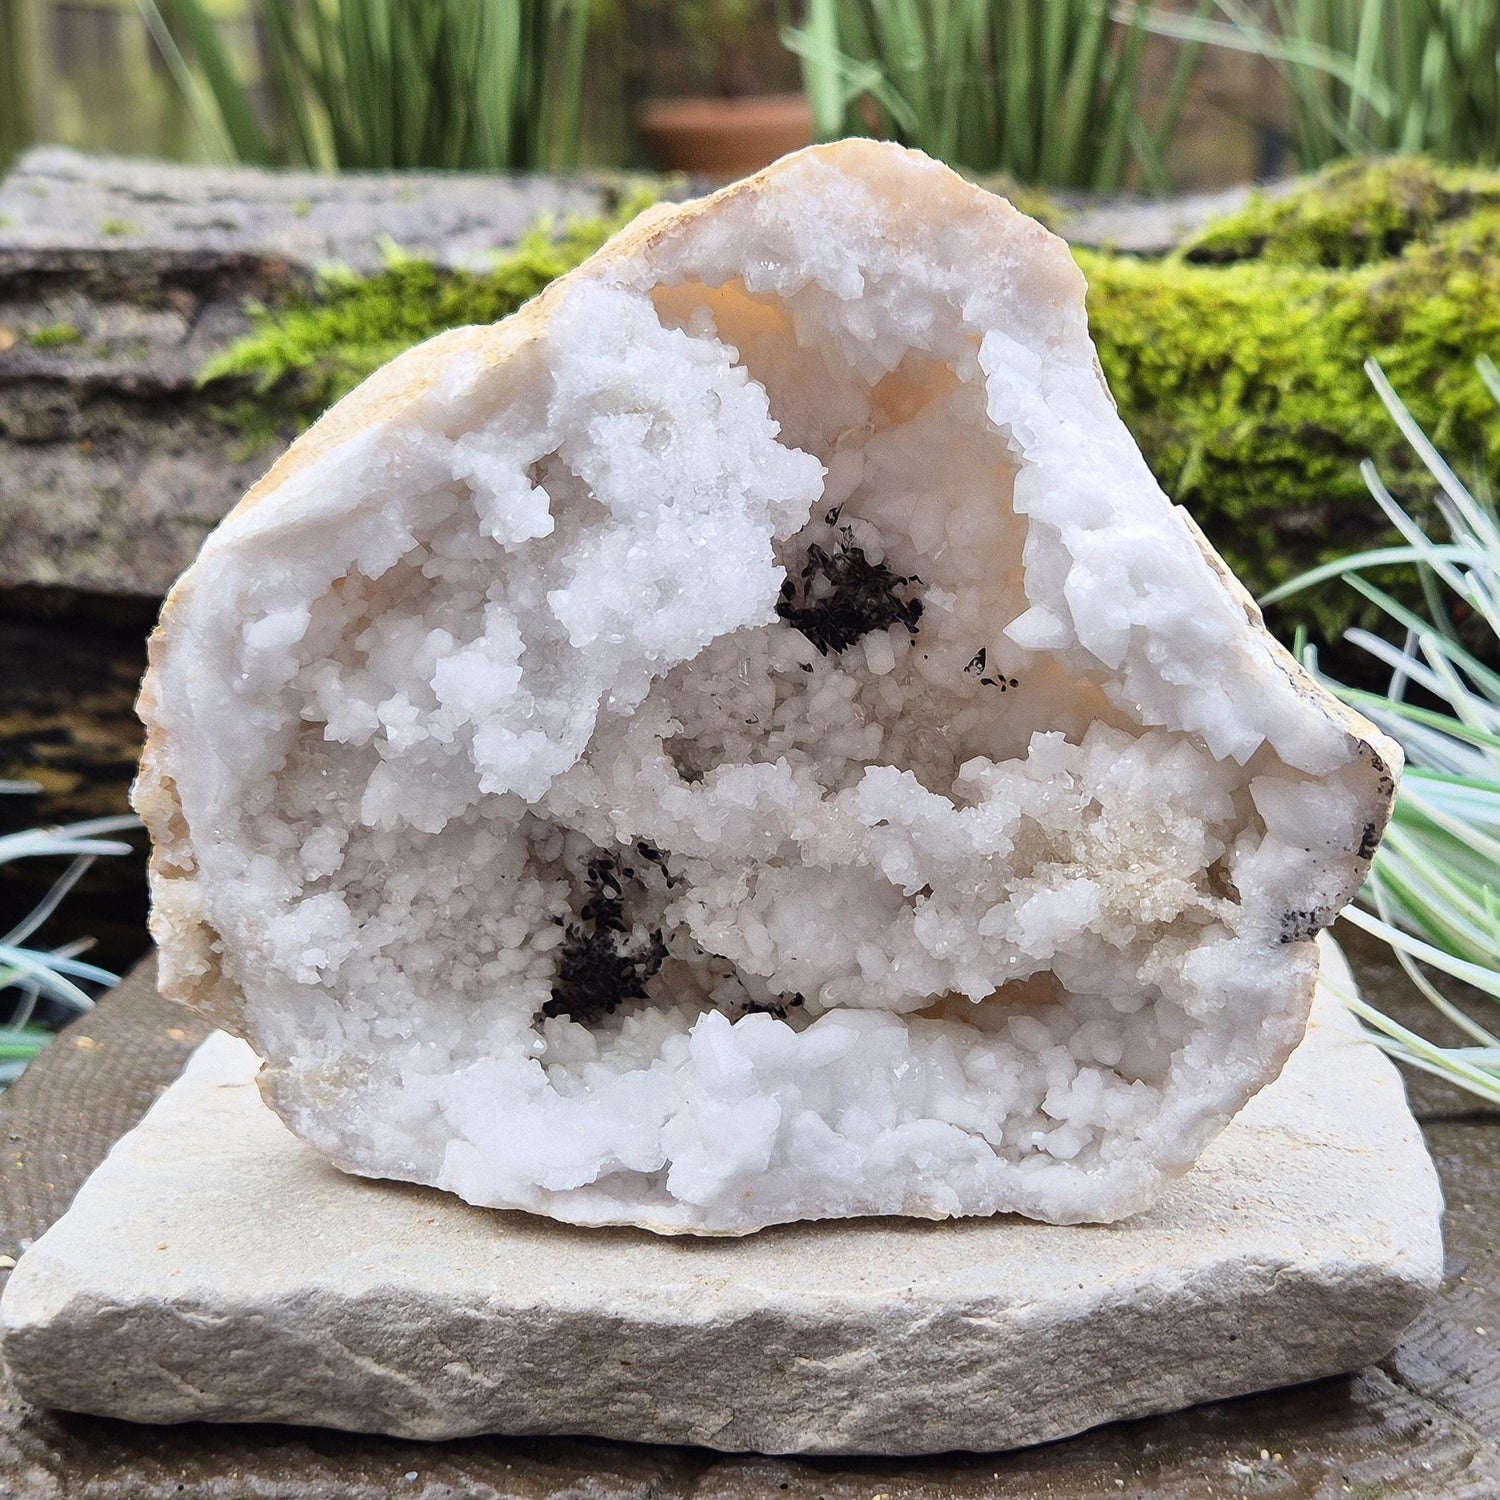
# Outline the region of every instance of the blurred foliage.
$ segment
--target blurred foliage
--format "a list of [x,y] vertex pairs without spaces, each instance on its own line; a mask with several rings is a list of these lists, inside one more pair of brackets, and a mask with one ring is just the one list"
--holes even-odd
[[[1146,1],[1117,6],[1112,0],[957,0],[929,7],[906,0],[807,0],[805,23],[785,29],[787,44],[799,54],[819,139],[869,133],[901,141],[959,167],[980,173],[1005,172],[1020,181],[1047,186],[1118,190],[1133,163],[1151,187],[1165,188],[1164,148],[1176,125],[1195,64],[1198,43],[1184,44],[1168,81],[1147,91],[1144,69]],[[1157,106],[1154,126],[1143,122],[1149,92]]]
[[[1287,135],[1307,166],[1352,154],[1423,151],[1446,160],[1494,163],[1500,156],[1500,0],[394,0],[391,0],[0,0],[0,164],[34,136],[92,149],[204,159],[371,165],[565,166],[576,158],[610,164],[633,159],[631,101],[681,91],[738,94],[793,88],[799,64],[823,134],[886,133],[979,173],[1002,169],[1030,183],[1107,188],[1123,179],[1161,188],[1168,146],[1178,167],[1217,181],[1274,161]],[[1205,44],[1220,54],[1200,90],[1193,64]],[[1179,49],[1168,78],[1146,44],[1154,34],[1158,53]],[[1282,133],[1283,90],[1253,58],[1280,72],[1290,110]],[[1226,67],[1240,79],[1222,94]]]
[[760,7],[752,0],[672,0],[670,7],[677,25],[690,42],[701,69],[716,82],[719,92],[727,96],[755,92],[756,80],[747,55],[747,47]]
[[269,36],[269,83],[275,124],[268,126],[226,48],[210,0],[139,0],[153,38],[206,136],[220,142],[226,157],[244,162],[354,168],[536,169],[570,167],[578,163],[589,29],[600,0],[307,0],[257,0],[255,11]]
[[1500,163],[1500,0],[1269,0],[1269,7],[1246,0],[1213,0],[1214,16],[1152,12],[1147,22],[1158,34],[1252,53],[1271,61],[1286,80],[1290,97],[1294,143],[1303,168],[1314,168],[1346,156],[1422,152],[1449,161],[1489,165]]
[[0,172],[31,138],[32,122],[31,83],[22,9],[24,0],[0,0]]

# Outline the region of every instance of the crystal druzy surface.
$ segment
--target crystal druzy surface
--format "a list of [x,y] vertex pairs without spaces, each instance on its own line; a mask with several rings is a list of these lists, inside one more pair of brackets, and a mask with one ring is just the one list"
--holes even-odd
[[213,537],[168,604],[142,706],[152,732],[138,797],[157,840],[154,885],[166,987],[248,1037],[266,1059],[265,1096],[296,1130],[345,1167],[585,1222],[731,1234],[798,1217],[1023,1213],[1059,1221],[1108,1220],[1144,1207],[1278,1068],[1302,1032],[1317,965],[1312,938],[1357,888],[1387,813],[1395,750],[1302,677],[1143,462],[1102,385],[1088,336],[1081,278],[1060,240],[918,154],[854,141],[801,154],[704,202],[656,212],[505,324],[446,335],[388,366],[313,429]]

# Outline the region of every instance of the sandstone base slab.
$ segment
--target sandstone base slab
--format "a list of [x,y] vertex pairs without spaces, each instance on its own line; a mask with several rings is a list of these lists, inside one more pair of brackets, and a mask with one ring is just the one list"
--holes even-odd
[[783,1227],[740,1240],[659,1239],[635,1230],[581,1230],[524,1215],[481,1212],[433,1191],[346,1178],[293,1138],[258,1100],[249,1048],[218,1034],[85,1185],[70,1211],[24,1255],[3,1296],[4,1356],[23,1394],[39,1404],[142,1421],[284,1421],[432,1439],[477,1433],[576,1434],[782,1453],[912,1453],[1009,1447],[1056,1438],[1105,1422],[1354,1369],[1386,1352],[1440,1279],[1439,1188],[1394,1071],[1322,992],[1309,1035],[1278,1082],[1259,1096],[1156,1211],[1122,1226],[1061,1228],[1012,1219],[935,1224],[887,1220]]

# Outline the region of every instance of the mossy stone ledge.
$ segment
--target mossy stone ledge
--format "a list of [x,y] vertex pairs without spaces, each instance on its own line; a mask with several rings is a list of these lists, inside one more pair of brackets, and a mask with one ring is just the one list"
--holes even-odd
[[211,393],[241,384],[229,415],[252,433],[287,422],[300,429],[401,351],[448,328],[499,320],[511,314],[553,280],[577,266],[660,195],[650,187],[625,190],[617,207],[603,214],[541,220],[512,247],[496,253],[488,269],[446,267],[388,244],[382,269],[364,275],[332,266],[310,287],[297,287],[276,304],[249,308],[255,331],[208,362],[200,373],[201,382]]
[[[1256,200],[1241,213],[1210,226],[1160,262],[1079,251],[1090,285],[1090,316],[1102,363],[1121,411],[1167,491],[1188,508],[1253,592],[1260,593],[1318,563],[1393,537],[1358,472],[1362,460],[1372,458],[1388,485],[1413,501],[1420,515],[1431,484],[1375,393],[1363,365],[1375,358],[1422,426],[1465,477],[1482,486],[1500,454],[1500,413],[1474,365],[1481,355],[1500,353],[1500,177],[1408,159],[1335,167],[1281,198]],[[1360,612],[1360,601],[1336,581],[1283,607],[1278,624],[1308,623],[1323,639],[1336,639]]]

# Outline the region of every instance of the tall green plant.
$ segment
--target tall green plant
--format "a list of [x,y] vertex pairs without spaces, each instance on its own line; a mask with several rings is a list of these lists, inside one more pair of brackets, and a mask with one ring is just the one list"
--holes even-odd
[[33,122],[29,72],[29,40],[23,8],[24,0],[0,0],[0,172],[30,142]]
[[[1401,647],[1369,631],[1351,630],[1347,636],[1393,673],[1385,694],[1328,685],[1400,743],[1407,760],[1392,819],[1359,899],[1344,915],[1388,944],[1418,990],[1463,1042],[1441,1046],[1354,996],[1345,997],[1380,1047],[1413,1067],[1431,1072],[1491,1102],[1500,1103],[1500,1017],[1486,1013],[1500,998],[1500,674],[1493,669],[1500,643],[1500,517],[1490,496],[1465,485],[1425,435],[1373,360],[1366,370],[1395,422],[1436,485],[1435,503],[1448,537],[1435,540],[1388,491],[1372,463],[1363,465],[1364,478],[1379,507],[1401,536],[1401,544],[1352,555],[1306,574],[1267,596],[1263,603],[1340,575],[1405,636]],[[1363,575],[1403,564],[1417,570],[1426,602],[1423,611],[1410,609]],[[1438,987],[1434,974],[1468,985],[1472,1003],[1461,1004]],[[1479,373],[1500,403],[1500,370],[1484,358]],[[1468,648],[1477,633],[1483,637],[1477,651]],[[1316,671],[1316,657],[1304,652],[1306,663]]]
[[669,8],[675,15],[677,26],[690,43],[696,61],[721,96],[730,97],[754,91],[754,71],[747,49],[759,9],[757,0],[669,0]]
[[587,42],[599,0],[258,0],[270,41],[267,82],[279,129],[264,124],[226,52],[205,0],[138,0],[153,35],[207,137],[233,160],[345,168],[535,169],[573,167],[579,156]]
[[1290,94],[1295,147],[1303,168],[1317,167],[1342,156],[1418,151],[1451,161],[1493,164],[1500,160],[1500,0],[1270,0],[1270,19],[1246,0],[1213,0],[1220,18],[1152,12],[1145,23],[1158,34],[1254,53],[1271,61],[1285,78]]
[[[10,1083],[51,1039],[52,1031],[33,1022],[38,1002],[45,998],[65,1012],[83,1013],[94,1003],[85,985],[109,987],[117,982],[115,975],[77,958],[88,942],[82,941],[51,948],[34,947],[31,940],[99,855],[129,854],[131,846],[106,836],[141,826],[138,819],[126,814],[57,827],[26,830],[0,836],[0,865],[28,857],[70,857],[70,863],[35,908],[0,937],[0,1087]],[[0,781],[0,794],[35,792],[38,787],[26,782]]]
[[915,0],[808,0],[804,25],[783,30],[786,42],[799,56],[819,138],[870,133],[890,137],[977,173],[1005,172],[1021,181],[1056,187],[1118,188],[1133,160],[1150,186],[1165,187],[1164,149],[1177,121],[1200,44],[1192,41],[1180,49],[1151,127],[1143,119],[1147,0],[1134,0],[1119,19],[1108,0],[951,0],[937,5]]

